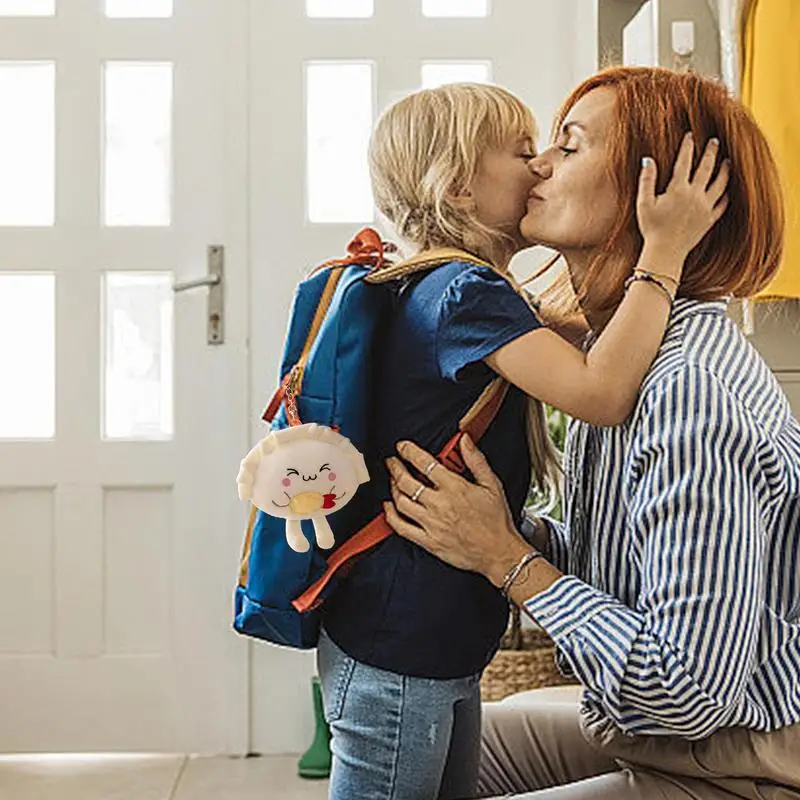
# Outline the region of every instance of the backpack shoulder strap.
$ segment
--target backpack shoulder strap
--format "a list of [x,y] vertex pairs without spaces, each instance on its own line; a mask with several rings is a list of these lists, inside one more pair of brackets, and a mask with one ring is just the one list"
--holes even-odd
[[[469,436],[476,443],[481,439],[497,415],[509,389],[509,383],[503,378],[498,376],[490,383],[464,416],[459,422],[459,433],[453,438],[453,448],[457,445],[464,434]],[[463,473],[464,467],[459,455],[459,466],[454,465],[455,470]],[[447,445],[440,455],[443,459],[447,450]]]
[[459,248],[445,247],[422,251],[413,257],[397,263],[389,263],[372,271],[365,279],[368,283],[383,283],[399,279],[415,273],[431,270],[446,263],[457,261],[486,267],[490,269],[496,269],[491,263]]
[[530,299],[523,287],[542,275],[555,264],[560,256],[551,258],[545,265],[520,283],[509,270],[502,270],[490,262],[459,248],[444,247],[423,251],[408,259],[395,263],[384,261],[382,266],[375,267],[363,280],[370,283],[385,283],[405,277],[409,275],[433,269],[444,264],[457,261],[487,268],[506,280],[513,289],[530,305]]

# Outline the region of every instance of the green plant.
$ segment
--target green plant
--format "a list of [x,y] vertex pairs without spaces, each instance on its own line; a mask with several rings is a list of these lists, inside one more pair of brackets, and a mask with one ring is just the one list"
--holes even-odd
[[568,416],[562,411],[546,405],[546,415],[548,430],[550,434],[551,438],[559,453],[563,454],[564,447],[569,420]]
[[[532,486],[528,496],[526,506],[558,520],[562,520],[561,484],[552,486],[548,492],[544,492],[537,487]],[[545,413],[548,431],[551,439],[558,453],[559,458],[563,457],[564,448],[569,421],[569,417],[561,410],[545,405]]]

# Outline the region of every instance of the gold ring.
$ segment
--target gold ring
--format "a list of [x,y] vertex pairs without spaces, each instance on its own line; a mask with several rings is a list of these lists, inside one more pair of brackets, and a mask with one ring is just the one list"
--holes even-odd
[[420,485],[411,498],[413,502],[419,502],[419,499],[424,491],[426,487],[424,485]]

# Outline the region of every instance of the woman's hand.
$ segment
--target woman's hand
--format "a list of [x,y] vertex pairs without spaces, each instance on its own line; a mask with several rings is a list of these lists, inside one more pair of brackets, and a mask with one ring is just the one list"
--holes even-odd
[[656,196],[658,171],[654,160],[650,157],[644,160],[639,183],[637,199],[637,217],[645,248],[663,257],[663,272],[679,282],[685,258],[722,216],[728,205],[726,192],[729,176],[729,161],[723,162],[716,178],[711,181],[718,155],[719,143],[715,138],[709,141],[695,173],[691,175],[694,150],[694,142],[691,134],[687,134],[684,138],[674,166],[672,178],[664,193]]
[[461,454],[476,483],[471,483],[440,464],[432,455],[411,442],[400,442],[398,451],[402,458],[426,476],[431,485],[427,485],[411,475],[399,458],[389,458],[387,463],[391,476],[391,486],[394,503],[386,503],[384,507],[389,525],[400,535],[414,542],[449,564],[458,568],[482,573],[496,586],[501,586],[506,573],[530,547],[518,533],[506,501],[502,485],[484,457],[468,437],[462,439]]

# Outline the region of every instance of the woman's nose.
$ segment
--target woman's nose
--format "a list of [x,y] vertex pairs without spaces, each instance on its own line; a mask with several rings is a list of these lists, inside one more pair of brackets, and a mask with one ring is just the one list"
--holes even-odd
[[552,165],[545,159],[541,156],[537,156],[528,162],[528,168],[535,176],[542,180],[546,180],[552,176]]

